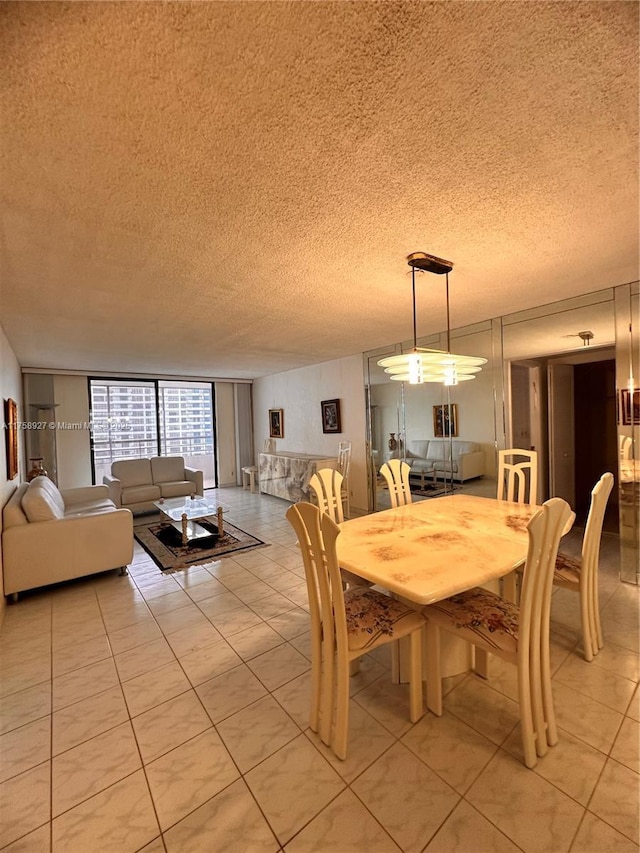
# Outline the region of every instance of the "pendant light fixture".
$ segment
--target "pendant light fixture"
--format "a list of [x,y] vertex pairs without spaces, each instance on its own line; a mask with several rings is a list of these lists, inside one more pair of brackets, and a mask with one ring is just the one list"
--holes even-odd
[[[484,358],[451,354],[450,339],[449,289],[449,273],[453,267],[453,263],[422,252],[415,252],[407,256],[407,261],[412,270],[413,330],[413,348],[410,352],[383,358],[377,362],[393,380],[418,384],[433,382],[449,386],[473,379],[488,360]],[[416,270],[445,276],[446,286],[446,314],[447,320],[446,343],[446,351],[417,347],[416,297],[415,280]]]

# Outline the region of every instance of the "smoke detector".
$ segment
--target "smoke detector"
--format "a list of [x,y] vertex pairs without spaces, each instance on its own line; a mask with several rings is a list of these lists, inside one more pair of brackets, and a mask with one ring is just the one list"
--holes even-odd
[[584,346],[589,346],[591,341],[594,337],[594,333],[591,331],[585,330],[587,331],[581,331],[576,334],[582,339]]

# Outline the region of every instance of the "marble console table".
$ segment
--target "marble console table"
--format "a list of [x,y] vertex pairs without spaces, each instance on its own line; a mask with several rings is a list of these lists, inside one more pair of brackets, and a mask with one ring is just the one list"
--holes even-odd
[[294,502],[310,499],[309,490],[309,480],[318,469],[325,468],[337,468],[337,457],[328,457],[317,455],[283,451],[276,453],[259,453],[259,492],[282,498]]

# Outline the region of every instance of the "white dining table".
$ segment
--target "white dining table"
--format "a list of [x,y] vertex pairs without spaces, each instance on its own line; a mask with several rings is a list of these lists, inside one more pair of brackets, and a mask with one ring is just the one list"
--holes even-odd
[[[509,574],[526,558],[528,546],[527,523],[540,507],[466,495],[452,495],[422,501],[348,520],[340,524],[341,533],[337,540],[338,559],[341,568],[380,586],[417,607],[432,603],[476,586],[487,586],[495,589],[499,578]],[[465,642],[446,634],[442,639],[442,675],[449,676],[466,671],[473,665],[472,651]],[[401,664],[401,680],[405,680],[404,668]]]
[[467,495],[451,495],[418,502],[349,520],[340,524],[341,533],[337,542],[340,567],[417,604],[429,604],[475,586],[484,585],[508,574],[526,558],[528,543],[527,524],[539,507]]

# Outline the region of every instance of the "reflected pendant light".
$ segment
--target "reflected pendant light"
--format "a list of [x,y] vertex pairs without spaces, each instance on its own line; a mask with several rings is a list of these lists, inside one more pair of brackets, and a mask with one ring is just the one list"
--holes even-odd
[[[486,358],[458,355],[451,352],[450,343],[449,290],[448,274],[453,267],[453,263],[422,252],[414,252],[407,257],[407,261],[412,270],[413,328],[413,348],[410,352],[383,358],[377,362],[393,380],[418,384],[433,382],[449,386],[473,379],[487,361]],[[446,351],[417,347],[417,338],[415,275],[417,270],[446,276],[446,312],[447,318]]]

